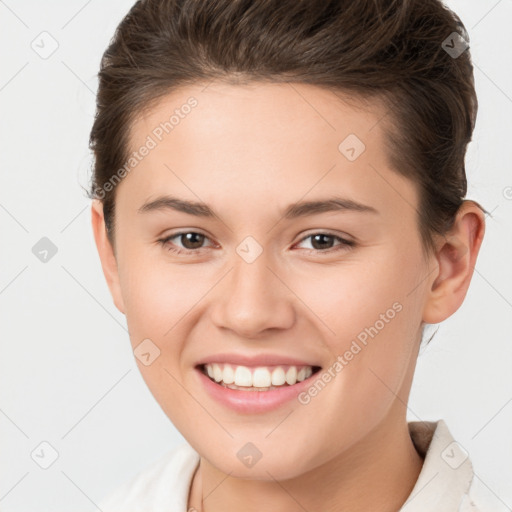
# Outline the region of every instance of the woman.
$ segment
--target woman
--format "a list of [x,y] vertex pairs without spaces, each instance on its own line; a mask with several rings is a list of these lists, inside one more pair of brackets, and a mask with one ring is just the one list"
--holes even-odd
[[149,0],[137,2],[120,24],[102,60],[95,121],[90,140],[96,163],[91,187],[93,231],[105,276],[117,308],[125,314],[137,363],[150,391],[187,442],[112,494],[100,507],[105,511],[161,511],[298,510],[460,511],[479,510],[474,500],[471,462],[443,422],[406,422],[407,403],[425,325],[442,322],[462,306],[484,234],[484,208],[466,198],[465,152],[475,124],[477,105],[466,33],[458,17],[437,0],[335,1]]

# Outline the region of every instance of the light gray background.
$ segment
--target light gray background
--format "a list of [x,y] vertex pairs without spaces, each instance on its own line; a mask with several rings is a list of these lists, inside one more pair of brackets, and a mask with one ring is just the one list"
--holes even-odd
[[[0,224],[1,228],[0,275],[0,437],[1,441],[0,507],[4,512],[93,511],[107,492],[184,441],[152,397],[140,375],[130,348],[124,316],[116,310],[103,277],[90,226],[90,204],[81,187],[88,184],[91,160],[87,145],[93,119],[97,72],[101,55],[120,20],[132,4],[132,0],[0,1],[0,38],[2,57],[0,78],[1,132]],[[461,16],[469,32],[480,108],[475,135],[467,156],[469,195],[493,213],[465,303],[450,319],[442,323],[433,341],[420,356],[409,406],[408,420],[445,420],[456,440],[470,453],[477,476],[497,511],[512,509],[512,270],[512,175],[511,170],[512,50],[512,0],[459,0],[446,3]],[[58,453],[58,459],[45,471],[30,456],[46,440]],[[42,237],[49,237],[59,251],[45,264],[31,250]],[[31,44],[51,50],[52,39],[40,32],[47,31],[59,46],[49,58],[41,58]]]

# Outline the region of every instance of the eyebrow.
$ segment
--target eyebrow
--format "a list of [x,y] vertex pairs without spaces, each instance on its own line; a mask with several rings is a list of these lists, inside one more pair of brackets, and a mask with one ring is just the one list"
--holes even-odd
[[[347,198],[335,197],[326,200],[304,201],[291,204],[285,210],[283,214],[283,218],[290,219],[327,212],[348,211],[379,214],[377,210],[371,206],[360,203]],[[170,196],[161,196],[151,201],[147,202],[138,209],[138,213],[144,213],[158,211],[163,211],[169,209],[200,217],[212,218],[217,216],[213,209],[203,202],[190,201]]]

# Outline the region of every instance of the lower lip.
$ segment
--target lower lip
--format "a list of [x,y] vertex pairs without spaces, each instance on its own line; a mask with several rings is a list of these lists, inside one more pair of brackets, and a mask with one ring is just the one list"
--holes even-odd
[[198,368],[196,368],[199,377],[207,392],[214,399],[233,410],[242,413],[260,413],[274,410],[294,399],[306,388],[311,384],[312,378],[316,376],[318,372],[314,373],[308,378],[293,385],[285,386],[281,388],[265,391],[246,391],[227,388],[213,381]]

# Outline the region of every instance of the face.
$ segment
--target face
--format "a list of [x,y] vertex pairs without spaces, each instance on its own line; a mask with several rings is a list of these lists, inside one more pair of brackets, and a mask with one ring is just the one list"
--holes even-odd
[[[296,476],[349,452],[373,430],[387,428],[406,417],[403,405],[407,401],[420,339],[429,270],[423,256],[416,215],[418,196],[415,184],[389,168],[382,123],[387,110],[376,104],[363,104],[314,86],[291,84],[256,84],[241,86],[214,83],[207,86],[191,86],[173,92],[132,124],[130,150],[142,155],[116,189],[116,275],[110,285],[117,307],[125,314],[139,369],[160,406],[189,443],[214,466],[231,475],[266,480],[269,473],[280,480]],[[276,385],[268,391],[231,389],[216,382],[220,375],[228,382],[236,376],[240,387]],[[202,372],[210,362],[213,380]],[[262,457],[252,468],[249,457]]]

